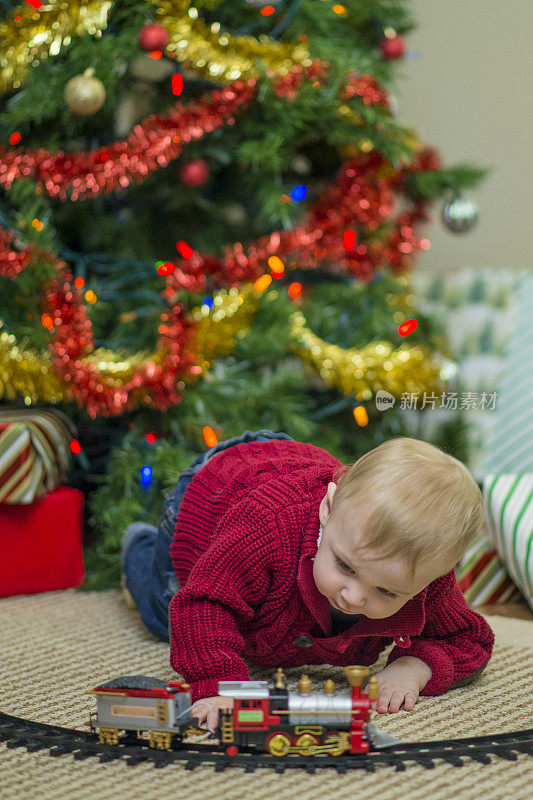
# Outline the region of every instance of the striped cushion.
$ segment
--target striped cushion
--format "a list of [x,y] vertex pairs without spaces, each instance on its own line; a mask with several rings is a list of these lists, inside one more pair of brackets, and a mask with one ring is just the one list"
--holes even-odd
[[30,409],[19,409],[7,410],[1,409],[0,414],[0,504],[29,504],[51,492],[66,478],[71,455],[69,446],[76,433],[75,428],[64,415],[56,411],[34,411]]
[[533,610],[533,471],[524,473],[492,474],[486,476],[483,482],[483,493],[485,517],[491,542],[498,552],[514,582]]

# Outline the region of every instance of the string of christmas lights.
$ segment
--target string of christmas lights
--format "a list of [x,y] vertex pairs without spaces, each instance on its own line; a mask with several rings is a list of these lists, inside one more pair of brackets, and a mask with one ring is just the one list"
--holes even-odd
[[[172,286],[167,286],[162,292],[167,308],[161,315],[158,328],[159,344],[155,353],[127,356],[100,348],[94,349],[92,326],[82,299],[81,287],[74,286],[72,275],[65,262],[56,259],[52,265],[56,277],[42,289],[42,322],[50,334],[50,353],[42,356],[18,345],[13,335],[4,330],[0,337],[0,396],[12,399],[18,393],[31,402],[46,398],[50,403],[62,399],[74,400],[93,417],[118,415],[141,404],[164,410],[180,402],[186,384],[198,379],[210,366],[210,357],[231,352],[237,331],[244,332],[249,328],[255,307],[251,299],[240,309],[249,290],[238,295],[237,290],[221,291],[215,298],[216,336],[211,329],[211,323],[200,310],[188,316],[177,299],[180,289],[192,292],[205,290],[205,276],[189,276],[178,269],[172,274]],[[33,243],[17,255],[31,268],[32,259],[49,259],[50,254],[39,249]],[[18,272],[4,266],[13,262],[3,248],[0,266],[1,276],[15,281]],[[12,235],[0,227],[0,242],[10,242]]]
[[[207,273],[217,286],[238,285],[242,282],[255,280],[264,272],[267,262],[276,278],[287,269],[314,269],[319,266],[329,272],[348,274],[365,282],[370,281],[379,270],[388,265],[394,274],[402,274],[421,251],[429,248],[429,241],[416,235],[414,225],[429,220],[426,210],[429,201],[404,199],[412,206],[394,216],[395,192],[406,194],[406,178],[409,172],[438,168],[440,162],[435,151],[428,149],[417,155],[415,162],[390,174],[390,167],[377,153],[361,154],[341,166],[333,183],[308,212],[302,224],[288,231],[273,232],[249,244],[246,248],[239,242],[226,246],[222,257],[194,252],[190,257],[179,262],[180,268],[192,274]],[[343,243],[343,232],[348,227],[361,227],[361,235],[366,235],[353,250],[347,250]],[[276,258],[273,268],[269,261]]]
[[[206,291],[206,273],[200,271],[195,275],[187,274],[178,269],[166,277],[165,297],[168,309],[160,315],[159,344],[156,353],[127,356],[94,347],[92,328],[79,288],[73,285],[72,276],[65,262],[56,259],[54,266],[57,277],[43,288],[43,318],[50,333],[50,353],[42,356],[18,345],[14,336],[4,331],[0,335],[0,395],[13,399],[15,389],[29,404],[39,399],[54,402],[64,399],[74,400],[92,416],[115,416],[143,404],[163,411],[181,401],[186,384],[198,379],[208,369],[214,356],[231,353],[237,337],[248,331],[256,309],[257,297],[271,285],[272,277],[264,273],[254,283],[219,291],[215,296],[212,315],[207,304],[187,315],[177,299],[180,289],[196,292]],[[404,391],[433,391],[442,386],[439,377],[440,365],[427,348],[417,345],[395,348],[388,342],[373,343],[360,350],[344,350],[321,340],[310,331],[301,312],[296,312],[291,318],[291,333],[295,352],[317,372],[328,385],[335,385],[345,393],[355,393],[358,399],[366,401],[381,387],[398,397]],[[44,257],[44,253],[31,244],[26,253],[31,268],[31,258]]]
[[[348,220],[354,219],[371,230],[377,228],[380,222],[388,216],[392,200],[390,175],[387,181],[377,179],[373,187],[368,175],[378,172],[383,165],[376,153],[343,165],[333,189],[322,198],[309,223],[291,231],[267,236],[250,246],[246,255],[240,242],[228,248],[224,259],[194,254],[167,278],[167,296],[176,294],[181,287],[191,286],[194,280],[199,291],[207,290],[207,275],[219,285],[238,285],[243,281],[257,279],[264,271],[265,263],[276,253],[297,252],[304,263],[306,254],[311,267],[314,253],[314,264],[333,260],[332,271],[341,271],[344,256],[348,263],[348,271],[364,280],[369,280],[377,265],[370,260],[379,256],[379,245],[370,248],[361,243],[352,253],[343,251],[341,230]],[[79,361],[75,338],[64,323],[73,317],[72,312],[61,307],[72,294],[68,289],[57,295],[50,295],[51,311],[50,318],[62,320],[56,348],[58,370],[71,385],[79,403],[90,407],[92,415],[119,413],[139,400],[142,386],[156,386],[163,371],[155,359],[137,370],[122,387],[115,380],[125,359],[112,354],[99,363],[113,364],[113,381],[109,375],[95,375],[95,364]],[[411,225],[424,215],[421,202],[410,215],[401,214],[388,246],[381,244],[381,256],[391,264],[402,269],[413,257],[414,244],[423,249],[427,242],[416,239]],[[27,252],[13,252],[7,245],[9,237],[6,231],[0,237],[0,270],[4,277],[14,277],[27,261]],[[427,169],[435,165],[435,154],[425,151],[411,169]],[[177,393],[166,395],[159,387],[154,407],[180,399]],[[81,331],[87,328],[87,319],[80,320],[79,308],[77,322]],[[399,188],[402,184],[402,175],[395,178]],[[75,367],[65,366],[72,356]],[[277,275],[283,274],[284,264],[277,255],[282,270]],[[180,330],[178,320],[174,319],[175,331]],[[71,344],[71,350],[65,349],[64,341]],[[177,372],[175,364],[171,366],[172,375]],[[322,251],[315,250],[319,239]],[[175,343],[175,356],[180,344]]]
[[[395,190],[405,193],[408,172],[441,168],[438,155],[414,139],[409,143],[419,152],[413,163],[396,171],[375,152],[370,141],[340,168],[334,183],[310,210],[302,224],[290,231],[272,233],[244,247],[240,241],[224,248],[223,258],[193,252],[167,275],[164,296],[167,309],[160,319],[158,348],[153,355],[140,354],[130,357],[94,348],[91,323],[66,263],[56,261],[54,282],[42,288],[43,325],[49,330],[52,361],[43,359],[43,373],[54,363],[53,391],[76,401],[94,417],[116,415],[144,403],[163,410],[179,402],[186,382],[195,379],[209,366],[208,353],[230,352],[241,320],[234,310],[219,311],[218,324],[225,319],[227,336],[205,337],[205,323],[185,314],[177,299],[181,290],[208,291],[210,287],[230,287],[235,305],[250,314],[253,304],[248,282],[253,282],[253,291],[264,291],[267,263],[274,277],[281,277],[286,269],[322,267],[330,272],[347,273],[367,283],[384,264],[398,274],[408,267],[416,254],[430,243],[414,234],[414,224],[427,220],[424,201],[411,202],[411,208],[391,221]],[[182,143],[199,138],[224,122],[233,124],[235,115],[255,96],[254,59],[261,55],[276,94],[291,102],[304,79],[316,86],[327,80],[328,63],[308,59],[306,48],[293,48],[289,59],[287,46],[246,37],[232,39],[216,36],[216,22],[209,32],[201,20],[193,31],[190,25],[192,6],[187,0],[169,0],[158,7],[159,20],[169,32],[169,51],[176,50],[176,58],[222,82],[233,79],[233,84],[186,106],[180,104],[165,115],[154,115],[136,126],[128,138],[88,153],[50,153],[43,149],[30,153],[21,148],[0,151],[0,184],[9,189],[15,179],[30,175],[52,196],[73,200],[124,187],[163,167],[179,154]],[[386,386],[395,396],[402,383],[401,366],[409,359],[409,375],[426,382],[435,380],[435,368],[428,362],[428,354],[413,348],[396,353],[390,344],[379,343],[358,354],[321,342],[306,328],[302,315],[293,318],[293,331],[298,352],[329,382],[364,395]],[[362,120],[345,103],[355,96],[364,103],[390,109],[387,93],[372,76],[349,73],[339,93],[339,113],[360,125]],[[11,245],[12,235],[0,229],[0,275],[12,280],[31,263],[30,250],[14,251]],[[29,383],[34,387],[36,356],[7,358],[4,353],[18,350],[11,336],[2,335],[4,383],[11,380],[17,370],[27,370]],[[361,226],[367,237],[352,249],[343,245],[343,232],[347,226]],[[353,372],[354,357],[357,369],[368,361],[368,375],[354,383],[346,377]],[[95,27],[96,9],[88,5],[85,20]],[[184,20],[168,19],[178,8],[189,17]],[[61,38],[61,26],[70,24],[63,15],[53,34]],[[222,288],[215,298],[224,301]],[[36,46],[37,35],[27,51]]]

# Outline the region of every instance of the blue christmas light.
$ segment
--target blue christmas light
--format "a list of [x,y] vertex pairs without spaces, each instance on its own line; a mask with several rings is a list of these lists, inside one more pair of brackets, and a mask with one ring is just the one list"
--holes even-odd
[[290,196],[293,201],[299,202],[305,198],[308,188],[304,185],[298,185],[291,190]]
[[141,488],[147,488],[150,484],[152,480],[152,468],[149,466],[144,466],[141,470]]
[[212,308],[214,303],[213,302],[212,298],[208,297],[207,297],[202,300],[202,305],[206,305],[210,308]]

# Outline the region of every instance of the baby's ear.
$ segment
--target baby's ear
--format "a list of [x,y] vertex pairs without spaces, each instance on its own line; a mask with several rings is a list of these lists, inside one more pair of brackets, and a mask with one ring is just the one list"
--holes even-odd
[[328,485],[327,491],[320,504],[319,513],[320,520],[322,525],[325,525],[331,514],[332,510],[333,500],[336,489],[336,484],[331,481]]

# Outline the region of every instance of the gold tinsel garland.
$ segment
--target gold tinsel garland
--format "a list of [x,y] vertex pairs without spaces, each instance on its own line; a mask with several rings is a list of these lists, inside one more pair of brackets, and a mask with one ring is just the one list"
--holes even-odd
[[[219,291],[214,297],[212,310],[205,304],[191,312],[197,326],[191,346],[201,368],[197,375],[187,377],[187,383],[195,382],[211,365],[209,360],[219,355],[227,355],[233,350],[236,338],[242,337],[248,332],[256,310],[259,292],[249,285],[239,291],[235,288]],[[47,352],[40,354],[30,348],[17,344],[16,337],[4,331],[0,335],[0,398],[12,400],[19,396],[23,396],[27,404],[42,401],[57,403],[65,399],[65,388],[55,375],[53,361]],[[89,356],[80,360],[80,368],[86,370],[93,365],[100,373],[103,380],[119,387],[131,379],[136,369],[147,360],[158,364],[161,360],[161,352],[149,353],[138,352],[134,355],[98,348]]]
[[239,288],[233,287],[228,290],[221,290],[214,295],[212,309],[206,304],[194,309],[191,316],[196,323],[194,337],[191,343],[191,347],[202,370],[202,374],[208,371],[211,366],[210,359],[223,355],[229,355],[234,349],[236,340],[246,335],[249,331],[258,306],[258,299],[262,291],[256,288],[256,284],[247,284]]
[[438,362],[430,349],[421,345],[406,345],[396,348],[389,342],[383,341],[370,343],[361,348],[344,349],[320,339],[307,326],[303,314],[296,312],[291,316],[291,334],[293,338],[293,348],[303,362],[308,364],[322,379],[326,385],[338,388],[344,395],[353,394],[360,402],[369,402],[379,390],[385,390],[399,400],[402,393],[444,391],[445,385],[440,376],[444,365]]
[[16,7],[6,15],[0,25],[0,40],[2,44],[0,55],[0,92],[20,87],[29,68],[37,65],[49,56],[56,56],[71,43],[72,38],[88,34],[95,35],[106,29],[108,13],[114,3],[109,1],[101,2],[94,0],[84,3],[75,3],[70,0],[60,0],[60,2],[45,4],[37,11],[25,3]]
[[188,66],[209,78],[225,82],[241,79],[259,78],[260,74],[257,64],[258,60],[278,76],[284,75],[296,64],[307,66],[312,64],[307,46],[302,43],[294,44],[273,41],[268,35],[262,34],[257,38],[250,36],[233,37],[227,33],[220,33],[220,23],[215,22],[209,26],[202,20],[197,18],[197,11],[189,0],[160,0],[155,21],[163,25],[171,38],[164,53],[173,54],[177,61],[186,62]]
[[65,397],[65,391],[55,375],[52,360],[48,353],[40,354],[17,343],[16,337],[3,330],[0,334],[0,399],[14,400],[18,397],[22,396],[27,404],[39,401],[54,404],[61,402]]
[[[336,387],[344,394],[352,394],[361,402],[369,402],[380,388],[399,398],[405,392],[424,392],[443,391],[445,387],[440,375],[443,366],[428,347],[420,345],[403,345],[398,348],[385,341],[347,350],[323,341],[309,329],[301,312],[296,310],[291,316],[292,349],[328,386]],[[256,284],[248,284],[240,289],[221,290],[215,295],[212,308],[205,304],[191,312],[197,326],[192,348],[201,367],[197,376],[187,377],[187,382],[194,382],[210,368],[212,359],[219,355],[227,355],[234,349],[236,340],[246,335],[249,331],[262,289],[256,288]],[[53,365],[48,354],[41,355],[17,345],[14,335],[2,333],[0,337],[0,398],[13,399],[18,396],[23,396],[27,404],[38,401],[57,403],[64,399],[65,393],[54,374]],[[108,378],[117,380],[117,386],[129,380],[137,367],[147,357],[157,363],[160,354],[125,356],[100,348],[84,360],[84,365],[93,364]],[[271,289],[267,295],[273,301],[278,295],[277,289]]]
[[[306,67],[311,64],[308,49],[304,43],[293,44],[273,41],[266,35],[233,37],[226,33],[220,33],[220,24],[215,22],[209,26],[201,20],[191,0],[165,0],[159,3],[154,22],[164,26],[170,37],[164,56],[186,62],[187,66],[220,83],[229,83],[239,78],[245,79],[260,77],[257,61],[279,76],[285,75],[295,63]],[[100,3],[94,0],[81,4],[66,0],[60,0],[52,4],[45,4],[37,12],[27,4],[15,7],[0,24],[0,39],[2,46],[0,57],[0,93],[20,87],[29,68],[50,56],[57,56],[76,37],[84,34],[99,35],[107,29],[108,15],[113,3],[108,1]]]
[[[235,287],[228,290],[221,290],[214,296],[212,309],[206,304],[193,309],[190,316],[196,323],[193,337],[190,343],[190,348],[201,368],[196,374],[186,376],[186,383],[196,382],[201,375],[212,367],[209,360],[220,355],[227,355],[235,348],[235,339],[245,335],[249,331],[257,306],[257,292],[249,285],[238,291]],[[90,356],[80,359],[81,369],[85,370],[93,364],[104,381],[115,379],[118,387],[131,380],[135,371],[146,361],[161,364],[163,355],[162,350],[151,353],[141,351],[133,355],[98,347]]]

